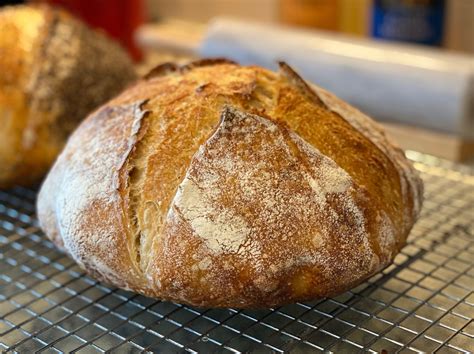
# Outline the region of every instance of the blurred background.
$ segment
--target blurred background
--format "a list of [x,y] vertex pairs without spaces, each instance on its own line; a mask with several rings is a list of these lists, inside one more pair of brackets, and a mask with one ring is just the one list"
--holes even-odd
[[[64,7],[94,27],[101,28],[122,43],[136,61],[138,70],[143,73],[160,62],[173,60],[180,62],[203,56],[225,56],[244,64],[256,64],[275,69],[276,60],[285,60],[311,82],[326,88],[383,123],[388,131],[404,147],[455,160],[470,160],[474,154],[474,0],[184,0],[49,0],[48,3]],[[1,5],[25,2],[0,0]]]

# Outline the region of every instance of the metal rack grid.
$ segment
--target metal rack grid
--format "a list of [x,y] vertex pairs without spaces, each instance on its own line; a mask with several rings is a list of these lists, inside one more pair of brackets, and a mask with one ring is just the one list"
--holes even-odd
[[40,351],[53,352],[79,352],[83,353],[111,351],[124,352],[155,351],[226,352],[301,352],[330,350],[335,352],[380,351],[470,352],[474,348],[474,168],[454,164],[414,152],[407,152],[425,180],[425,201],[422,216],[411,233],[408,244],[396,258],[394,264],[358,287],[335,298],[263,310],[201,309],[151,299],[101,284],[90,278],[66,256],[56,250],[40,231],[34,215],[35,191],[21,188],[0,192],[0,350],[24,352]]

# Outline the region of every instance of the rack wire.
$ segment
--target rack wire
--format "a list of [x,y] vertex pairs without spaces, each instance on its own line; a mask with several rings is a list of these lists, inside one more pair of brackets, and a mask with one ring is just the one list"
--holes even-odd
[[455,164],[415,152],[407,152],[425,181],[425,200],[421,218],[413,229],[407,245],[396,258],[394,264],[356,288],[334,298],[264,310],[204,309],[151,299],[102,284],[88,277],[70,258],[56,250],[40,231],[35,215],[35,191],[18,187],[8,191],[0,191],[0,350],[18,352],[72,352],[87,353],[111,351],[122,352],[177,352],[316,352],[320,351],[349,352],[359,351],[386,352],[469,352],[474,350],[474,168]]

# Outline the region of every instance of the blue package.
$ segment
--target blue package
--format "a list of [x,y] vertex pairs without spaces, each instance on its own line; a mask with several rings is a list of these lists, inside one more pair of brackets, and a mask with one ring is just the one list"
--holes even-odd
[[441,45],[443,37],[444,18],[445,10],[445,0],[374,0],[373,4],[372,21],[372,37],[379,38],[419,43],[429,45]]

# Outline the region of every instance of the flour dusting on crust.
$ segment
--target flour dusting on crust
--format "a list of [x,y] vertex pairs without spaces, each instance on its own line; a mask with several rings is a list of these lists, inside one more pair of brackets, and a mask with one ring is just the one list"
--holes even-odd
[[[225,108],[218,128],[194,156],[186,175],[178,188],[166,220],[167,228],[173,230],[180,225],[187,225],[191,232],[188,240],[197,240],[202,246],[195,249],[194,258],[211,260],[205,263],[207,282],[218,283],[224,268],[215,258],[216,254],[229,255],[253,269],[255,285],[263,291],[275,290],[277,275],[305,265],[321,271],[328,277],[335,275],[349,281],[363,274],[371,273],[380,266],[380,260],[373,250],[369,241],[363,212],[359,206],[360,200],[351,176],[334,162],[283,125],[262,117],[242,112],[232,108]],[[334,249],[341,259],[335,267]],[[201,265],[194,267],[195,271],[202,269]]]
[[214,207],[206,194],[200,191],[199,187],[193,180],[186,178],[179,187],[174,201],[175,207],[179,209],[184,217],[191,225],[195,233],[205,241],[210,250],[214,252],[237,252],[240,247],[245,241],[249,233],[248,227],[244,220],[236,215],[232,216],[225,210],[219,211]]
[[[133,147],[141,120],[145,113],[141,109],[142,101],[128,106],[105,107],[89,118],[71,138],[66,148],[57,161],[50,176],[46,181],[40,195],[40,203],[49,203],[48,196],[57,194],[52,208],[64,246],[77,263],[108,281],[125,286],[124,279],[137,277],[133,269],[125,270],[131,277],[123,277],[123,270],[116,270],[116,259],[125,257],[122,252],[126,251],[126,240],[121,218],[119,187],[119,173],[123,163]],[[122,144],[117,144],[117,137],[122,137]],[[101,155],[107,158],[96,158]]]

